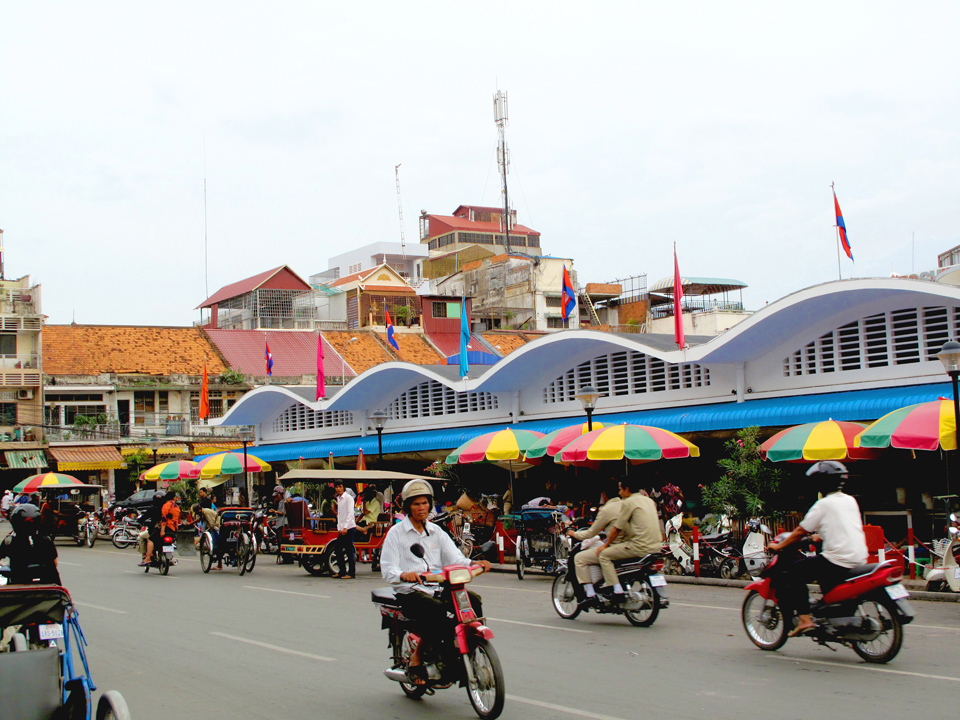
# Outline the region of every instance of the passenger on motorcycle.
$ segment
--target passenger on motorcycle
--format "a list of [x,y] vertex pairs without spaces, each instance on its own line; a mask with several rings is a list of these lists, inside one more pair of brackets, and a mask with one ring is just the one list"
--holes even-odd
[[[603,575],[605,586],[612,589],[614,601],[621,602],[624,598],[624,590],[618,579],[614,561],[644,556],[662,550],[662,538],[655,502],[648,496],[638,493],[639,481],[636,477],[624,476],[619,481],[619,494],[622,501],[619,515],[604,544],[597,549],[595,560],[589,557],[592,553],[582,553],[586,565],[599,563]],[[592,583],[587,583],[583,586],[589,600],[595,593]]]
[[[421,584],[421,574],[438,573],[447,565],[461,565],[467,567],[478,563],[488,572],[491,564],[484,560],[474,564],[459,551],[451,538],[438,526],[426,520],[433,506],[433,491],[430,484],[422,480],[412,480],[406,483],[402,491],[403,510],[406,516],[403,521],[391,527],[385,538],[381,554],[381,572],[386,581],[403,586],[398,591],[403,614],[415,622],[427,654],[439,655],[442,651],[442,640],[452,636],[445,604],[435,596],[433,589]],[[420,645],[411,654],[409,673],[411,684],[425,685],[426,677]],[[481,597],[470,591],[471,601],[478,617],[482,617]],[[418,557],[410,550],[417,543],[423,548],[424,558]]]
[[40,511],[34,504],[17,504],[10,514],[10,520],[13,530],[0,544],[0,558],[10,558],[10,584],[32,584],[36,583],[60,585],[61,581],[57,567],[57,551],[52,539],[40,533]]
[[[623,499],[605,488],[600,493],[600,506],[593,524],[588,528],[577,531],[570,529],[566,530],[567,535],[576,540],[585,540],[596,537],[603,533],[609,534],[619,516]],[[584,588],[589,587],[588,598],[595,596],[589,565],[598,565],[599,559],[595,553],[581,551],[575,555],[574,560],[577,578]]]
[[798,622],[789,637],[805,634],[815,627],[810,611],[807,583],[819,580],[821,590],[825,593],[841,582],[849,569],[866,563],[868,554],[859,506],[854,498],[842,492],[848,474],[845,466],[837,461],[816,462],[807,472],[807,476],[813,478],[822,497],[810,509],[797,528],[780,542],[773,542],[768,545],[769,550],[778,552],[798,542],[807,535],[817,535],[822,541],[822,551],[814,557],[802,559],[791,566],[788,571],[776,579],[774,584],[781,606],[788,615],[794,610],[798,615]]

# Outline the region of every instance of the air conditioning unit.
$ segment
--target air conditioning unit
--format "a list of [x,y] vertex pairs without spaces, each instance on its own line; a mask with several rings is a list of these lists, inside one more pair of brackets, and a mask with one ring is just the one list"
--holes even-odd
[[34,389],[19,389],[17,392],[17,398],[20,400],[32,400],[34,396]]

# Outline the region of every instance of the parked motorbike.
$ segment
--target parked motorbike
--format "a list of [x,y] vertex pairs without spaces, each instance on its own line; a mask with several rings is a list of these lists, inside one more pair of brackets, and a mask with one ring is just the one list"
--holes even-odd
[[755,517],[747,521],[747,528],[748,532],[745,538],[742,551],[744,566],[748,574],[754,579],[759,579],[760,573],[769,561],[766,548],[772,533],[769,527]]
[[666,579],[661,573],[664,565],[663,556],[657,552],[641,558],[632,558],[615,562],[619,581],[627,597],[621,602],[614,602],[610,594],[606,592],[599,566],[591,566],[591,571],[597,592],[593,603],[586,603],[586,594],[575,573],[574,562],[575,555],[580,551],[590,552],[596,550],[592,548],[583,549],[580,541],[573,541],[569,557],[558,561],[564,564],[559,575],[554,579],[551,596],[554,608],[558,615],[565,619],[574,619],[583,611],[592,610],[599,613],[623,614],[633,626],[647,627],[654,623],[661,608],[666,609],[669,605],[666,590]]
[[[811,604],[811,611],[816,627],[806,635],[822,646],[834,641],[850,647],[868,663],[887,663],[896,656],[902,646],[903,626],[911,622],[914,616],[908,599],[909,593],[901,582],[903,574],[902,563],[888,562],[851,567],[845,580],[825,594],[821,600]],[[742,622],[749,639],[762,650],[777,650],[788,640],[788,633],[796,624],[796,617],[785,617],[779,605],[773,585],[775,576],[789,571],[789,565],[798,558],[799,549],[790,548],[773,557],[761,573],[762,579],[749,584],[742,609]]]
[[[492,720],[501,714],[505,697],[504,675],[498,656],[490,642],[494,635],[475,614],[465,584],[484,571],[479,567],[447,566],[438,574],[421,575],[422,583],[437,583],[441,590],[438,597],[448,606],[448,611],[455,619],[454,632],[436,662],[426,664],[427,679],[425,685],[414,685],[407,673],[411,656],[421,641],[414,623],[402,614],[396,588],[390,587],[377,589],[372,592],[372,601],[379,606],[383,628],[389,631],[389,643],[392,650],[392,666],[383,673],[388,679],[398,682],[407,696],[416,699],[456,683],[466,688],[471,704],[479,717]],[[411,549],[417,557],[423,558],[423,547],[416,543]]]
[[137,542],[141,529],[145,523],[138,517],[127,517],[118,522],[111,538],[113,545],[119,549],[123,549]]
[[[732,543],[732,532],[721,528],[706,528],[699,540],[700,575],[728,579],[738,578],[742,571],[740,554]],[[693,549],[680,532],[683,515],[677,514],[665,523],[666,540],[664,553],[667,557],[665,563],[665,572],[671,574],[694,575],[694,564]]]
[[254,525],[254,542],[258,553],[274,554],[278,551],[281,540],[280,534],[277,528],[277,523],[279,516],[274,513],[269,513],[264,509],[256,510]]
[[158,569],[161,575],[167,575],[171,566],[177,564],[177,559],[173,557],[175,549],[175,539],[173,534],[167,529],[161,533],[159,545],[155,543],[153,552],[149,560],[149,565],[143,568],[147,574],[152,567]]

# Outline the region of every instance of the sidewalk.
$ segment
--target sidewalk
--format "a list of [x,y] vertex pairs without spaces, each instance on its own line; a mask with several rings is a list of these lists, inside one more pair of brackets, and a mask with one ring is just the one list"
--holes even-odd
[[[910,599],[939,602],[949,602],[960,603],[960,593],[946,592],[928,592],[924,590],[925,582],[921,580],[912,580],[906,577],[902,583],[910,592]],[[745,588],[751,581],[739,580],[727,580],[718,578],[666,575],[669,584],[685,584],[739,588]],[[514,562],[501,564],[493,563],[491,569],[495,572],[509,573],[514,574],[516,571]],[[809,586],[813,592],[819,593],[819,586]],[[541,571],[533,570],[529,572],[542,576]]]

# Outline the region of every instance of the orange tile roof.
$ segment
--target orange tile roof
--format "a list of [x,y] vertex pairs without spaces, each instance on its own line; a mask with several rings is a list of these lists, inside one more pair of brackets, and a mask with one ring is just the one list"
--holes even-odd
[[205,355],[209,378],[218,375],[227,367],[217,350],[199,328],[185,327],[101,326],[71,325],[46,325],[43,329],[43,370],[46,375],[98,375],[104,373],[135,374],[166,376],[173,374],[202,375]]
[[497,333],[491,332],[482,334],[483,339],[493,347],[502,355],[505,356],[525,345],[529,340],[522,335],[515,333]]
[[[422,333],[404,333],[396,332],[395,337],[399,347],[399,351],[391,350],[398,360],[421,365],[434,365],[444,358],[425,339]],[[376,333],[384,345],[388,344],[386,333]]]

